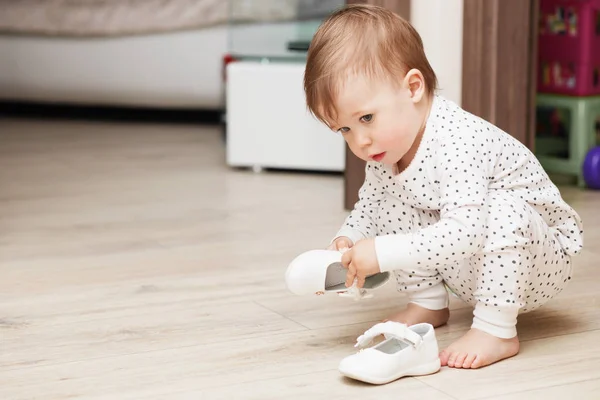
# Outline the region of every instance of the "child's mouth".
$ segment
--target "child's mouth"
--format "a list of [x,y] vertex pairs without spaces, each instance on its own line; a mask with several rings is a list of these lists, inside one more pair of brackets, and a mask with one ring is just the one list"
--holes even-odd
[[371,156],[372,159],[377,162],[381,161],[385,156],[385,154],[387,153],[383,152]]

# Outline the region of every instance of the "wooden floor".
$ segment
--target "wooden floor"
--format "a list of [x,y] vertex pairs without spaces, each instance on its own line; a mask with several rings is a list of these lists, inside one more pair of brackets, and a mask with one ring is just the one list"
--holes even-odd
[[[224,147],[216,129],[184,126],[32,121],[0,119],[0,400],[27,399],[389,399],[600,399],[600,193],[563,187],[564,196],[581,214],[585,223],[587,248],[576,261],[576,278],[563,294],[539,311],[520,317],[519,330],[523,352],[510,360],[476,371],[444,369],[432,376],[402,379],[384,386],[370,386],[345,379],[336,371],[340,359],[354,351],[355,338],[385,315],[403,306],[406,300],[389,283],[375,298],[361,302],[335,297],[296,297],[285,291],[283,273],[291,258],[306,250],[325,246],[344,218],[341,175],[237,172],[224,167]],[[436,331],[442,348],[469,329],[472,310],[454,301],[450,324]]]

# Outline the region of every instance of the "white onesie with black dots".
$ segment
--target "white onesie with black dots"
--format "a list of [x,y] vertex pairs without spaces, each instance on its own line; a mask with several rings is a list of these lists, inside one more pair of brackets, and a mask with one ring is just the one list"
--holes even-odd
[[395,271],[398,290],[407,292],[412,301],[430,309],[447,308],[448,296],[445,286],[462,299],[475,307],[473,326],[501,338],[515,337],[518,313],[534,310],[560,292],[571,277],[571,257],[579,253],[583,245],[582,223],[577,213],[566,203],[533,154],[517,140],[493,125],[465,111],[449,100],[435,96],[424,134],[415,157],[408,167],[400,173],[393,167],[373,162],[367,162],[365,181],[359,192],[359,200],[335,237],[346,236],[355,242],[364,238],[375,237],[376,254],[382,271]]

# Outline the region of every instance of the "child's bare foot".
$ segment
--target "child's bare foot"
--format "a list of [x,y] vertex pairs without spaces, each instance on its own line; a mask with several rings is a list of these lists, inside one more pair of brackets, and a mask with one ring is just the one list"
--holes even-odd
[[449,309],[447,308],[439,310],[430,310],[419,306],[413,303],[409,303],[406,308],[402,311],[392,315],[383,321],[394,321],[404,323],[410,326],[419,323],[428,323],[436,327],[443,325],[449,320]]
[[473,328],[462,337],[440,353],[441,365],[456,368],[480,368],[513,356],[519,352],[519,342],[518,337],[507,339],[502,339]]

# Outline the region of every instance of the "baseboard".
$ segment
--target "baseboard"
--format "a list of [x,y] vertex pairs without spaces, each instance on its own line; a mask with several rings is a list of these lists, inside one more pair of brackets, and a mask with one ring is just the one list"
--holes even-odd
[[98,106],[52,103],[13,101],[0,100],[0,117],[39,119],[104,121],[127,122],[138,123],[142,122],[178,124],[201,124],[218,125],[222,124],[223,110],[191,109],[152,108],[144,107]]

